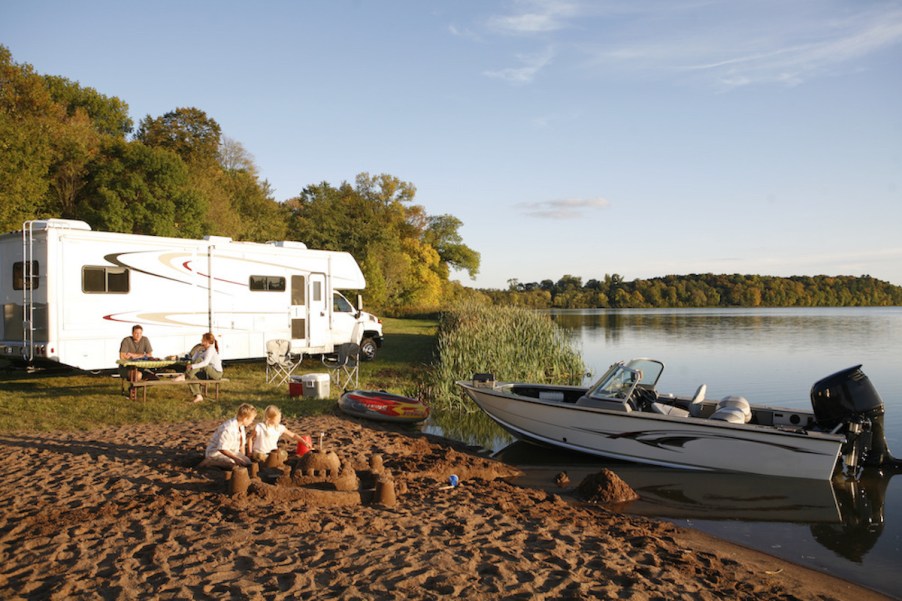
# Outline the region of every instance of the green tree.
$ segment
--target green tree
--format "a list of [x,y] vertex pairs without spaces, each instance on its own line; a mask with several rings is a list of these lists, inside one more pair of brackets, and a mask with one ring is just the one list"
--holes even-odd
[[448,279],[451,267],[470,269],[475,274],[478,267],[478,254],[463,244],[458,232],[461,222],[448,215],[430,217],[422,206],[414,203],[416,187],[388,174],[373,176],[362,172],[356,177],[354,187],[346,182],[337,187],[325,182],[305,187],[299,196],[283,203],[289,216],[289,232],[311,247],[347,251],[357,258],[367,280],[369,303],[389,311],[428,311],[438,309],[444,297],[455,292]]
[[288,239],[287,210],[274,200],[271,187],[268,182],[260,180],[257,168],[253,158],[239,142],[223,135],[218,152],[218,168],[209,169],[211,174],[219,174],[213,180],[220,191],[226,206],[220,210],[233,217],[231,225],[223,235],[228,235],[236,239],[261,242]]
[[26,219],[50,215],[45,205],[50,188],[49,172],[55,157],[53,134],[65,116],[61,106],[54,102],[42,78],[34,72],[30,65],[13,63],[11,52],[0,44],[0,150],[0,232],[18,229]]
[[88,163],[98,154],[103,139],[95,130],[88,116],[82,109],[78,108],[73,115],[66,117],[65,123],[58,124],[54,141],[54,160],[50,166],[49,177],[52,196],[46,203],[52,214],[71,219],[79,218],[77,207],[79,193],[85,184],[85,177]]
[[60,76],[44,75],[44,81],[54,100],[64,106],[68,116],[74,116],[76,112],[83,111],[87,116],[93,129],[100,135],[107,135],[123,139],[133,130],[133,122],[128,113],[129,108],[127,103],[116,97],[109,97],[102,94],[93,88],[81,86],[77,83]]
[[200,109],[189,107],[176,109],[156,118],[152,118],[148,115],[140,122],[135,138],[147,146],[163,148],[173,151],[187,163],[199,162],[208,165],[217,163],[221,138],[221,128],[217,122]]
[[426,230],[424,236],[425,242],[433,247],[437,252],[444,266],[442,274],[446,280],[449,274],[448,267],[466,271],[473,280],[479,272],[480,254],[463,244],[463,240],[458,230],[463,225],[462,221],[451,215],[444,215],[428,217]]
[[196,238],[204,235],[204,217],[206,210],[202,200],[192,191],[188,181],[188,171],[183,161],[174,153],[166,149],[149,147],[137,142],[128,143],[113,139],[89,168],[83,204],[79,208],[80,214],[97,229],[129,233]]

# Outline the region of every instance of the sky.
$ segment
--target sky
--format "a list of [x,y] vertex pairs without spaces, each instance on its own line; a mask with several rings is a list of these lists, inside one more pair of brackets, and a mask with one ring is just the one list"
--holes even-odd
[[297,196],[308,184],[353,182],[358,173],[386,173],[417,186],[416,201],[430,215],[451,215],[461,220],[462,241],[481,255],[479,275],[453,274],[464,286],[507,289],[511,279],[526,283],[577,275],[584,282],[613,274],[632,279],[696,273],[871,276],[902,286],[902,0],[466,0],[450,1],[392,0],[248,1],[216,0],[0,0],[0,43],[8,47],[16,63],[31,65],[38,73],[62,76],[127,102],[135,123],[183,107],[200,108],[248,151],[279,202]]

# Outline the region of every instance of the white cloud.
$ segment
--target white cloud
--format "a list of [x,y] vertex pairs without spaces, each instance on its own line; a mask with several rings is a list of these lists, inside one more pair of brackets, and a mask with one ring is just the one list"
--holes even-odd
[[561,199],[545,201],[516,203],[516,207],[520,208],[522,213],[531,217],[554,219],[575,219],[580,218],[588,211],[608,208],[611,202],[601,197],[592,199]]
[[513,67],[484,71],[485,76],[517,84],[524,84],[531,83],[539,72],[545,67],[550,64],[554,56],[554,49],[548,48],[543,52],[538,54],[528,55],[518,55],[517,58],[523,64],[518,67]]
[[528,34],[558,31],[568,26],[567,20],[580,14],[580,4],[563,0],[526,0],[516,2],[515,7],[520,10],[512,14],[490,17],[486,22],[488,29],[503,33]]
[[[597,72],[627,72],[644,76],[669,77],[690,75],[729,89],[757,84],[798,85],[812,78],[859,67],[852,63],[902,43],[902,11],[897,3],[863,3],[839,0],[810,3],[788,3],[778,0],[749,3],[730,3],[689,0],[615,2],[596,3],[573,0],[527,0],[514,2],[510,11],[484,21],[489,33],[539,37],[544,44],[554,44],[567,54],[575,48],[589,58],[584,65]],[[485,72],[489,76],[517,83],[528,83],[547,62]]]
[[[785,32],[784,37],[761,42],[762,51],[745,54],[718,61],[689,65],[686,69],[692,71],[704,71],[712,74],[725,86],[734,87],[760,83],[775,83],[787,85],[797,85],[812,77],[840,68],[844,68],[845,64],[902,42],[902,11],[895,11],[888,14],[876,13],[858,15],[844,22],[824,22],[818,23],[806,25],[803,29],[793,32]],[[708,53],[725,55],[729,53],[729,49],[712,47]],[[819,38],[805,43],[793,43],[811,38]]]

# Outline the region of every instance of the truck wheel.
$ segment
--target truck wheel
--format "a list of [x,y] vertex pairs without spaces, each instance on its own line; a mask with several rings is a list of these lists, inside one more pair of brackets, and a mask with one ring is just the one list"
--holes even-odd
[[377,351],[377,343],[371,338],[363,338],[360,344],[360,359],[364,361],[370,361],[374,359]]

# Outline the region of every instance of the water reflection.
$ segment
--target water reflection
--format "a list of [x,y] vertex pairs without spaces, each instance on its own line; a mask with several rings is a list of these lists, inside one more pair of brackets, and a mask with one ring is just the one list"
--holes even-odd
[[865,556],[876,544],[884,530],[885,520],[884,510],[887,488],[893,475],[881,473],[878,469],[864,475],[859,481],[843,481],[834,484],[841,518],[839,524],[811,524],[811,534],[820,544],[846,559],[861,564]]
[[817,543],[856,564],[873,548],[883,531],[885,494],[892,475],[874,469],[857,481],[840,478],[832,482],[789,478],[775,478],[744,474],[693,472],[604,460],[552,448],[545,448],[517,441],[494,454],[495,458],[524,470],[524,474],[512,481],[518,485],[544,489],[553,492],[564,492],[555,483],[556,476],[563,471],[567,472],[572,490],[585,478],[605,468],[612,470],[637,492],[639,500],[619,506],[619,510],[631,514],[672,519],[737,520],[747,522],[789,523],[807,525]]
[[513,441],[512,437],[481,411],[445,411],[433,410],[427,421],[422,424],[421,431],[461,442],[483,449],[493,450],[501,448]]

